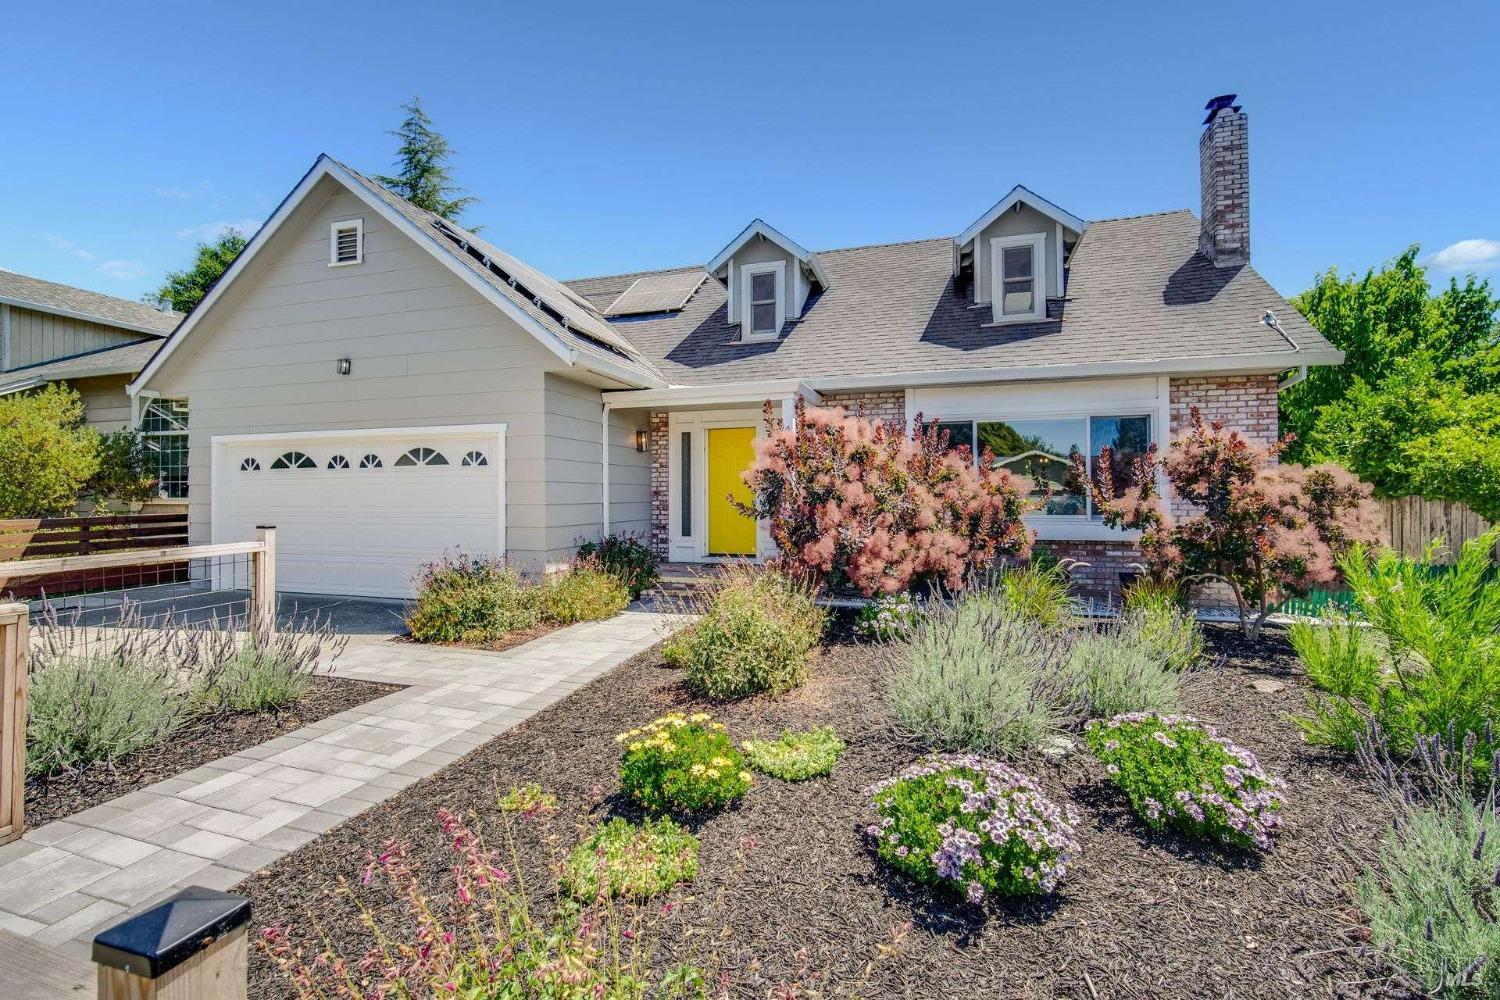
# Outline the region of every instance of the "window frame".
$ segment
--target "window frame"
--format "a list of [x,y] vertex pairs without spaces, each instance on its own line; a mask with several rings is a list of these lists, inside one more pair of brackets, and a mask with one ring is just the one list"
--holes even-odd
[[[742,292],[740,308],[742,312],[742,340],[746,342],[772,342],[778,340],[787,316],[785,269],[785,261],[769,261],[742,264],[741,273]],[[752,291],[754,277],[763,274],[774,274],[776,324],[773,330],[758,332],[754,329],[754,307],[756,303],[765,304],[767,300],[754,300]]]
[[[1010,423],[1043,420],[1082,420],[1085,438],[1082,444],[1088,463],[1089,475],[1093,475],[1097,451],[1093,442],[1093,424],[1096,419],[1120,419],[1143,418],[1147,421],[1147,438],[1149,443],[1156,443],[1162,413],[1150,409],[1131,406],[1117,408],[1090,408],[1062,411],[1032,412],[1001,411],[997,414],[986,413],[968,418],[939,418],[938,424],[949,426],[969,423],[971,438],[971,462],[978,468],[980,453],[978,425],[982,423]],[[1050,525],[1101,525],[1102,519],[1095,509],[1091,493],[1085,489],[1083,514],[1049,514],[1044,511],[1036,511],[1027,515],[1027,519],[1036,519]]]
[[[1046,263],[1046,233],[1029,233],[1007,236],[996,236],[989,239],[990,289],[993,323],[1035,322],[1046,318],[1046,305],[1048,293],[1048,279]],[[1032,309],[1024,313],[1004,313],[1004,276],[1003,271],[1004,251],[1018,247],[1028,247],[1032,254],[1032,272],[1033,296]]]
[[[330,226],[329,249],[329,267],[349,266],[364,263],[364,245],[363,241],[364,233],[362,217],[331,222]],[[356,238],[356,254],[354,260],[340,260],[338,256],[338,237],[340,232],[351,228],[355,230]]]
[[[162,443],[172,439],[180,439],[180,452],[182,456],[182,478],[180,486],[180,495],[174,495],[160,474],[160,464],[155,464],[159,485],[158,494],[162,499],[185,500],[189,498],[190,459],[189,431],[191,415],[191,406],[186,398],[154,397],[145,399],[137,429],[148,448],[156,457],[163,453]],[[147,420],[153,409],[160,411],[166,421],[174,425],[171,429],[149,431],[144,429]],[[180,406],[181,421],[165,408],[169,406]]]

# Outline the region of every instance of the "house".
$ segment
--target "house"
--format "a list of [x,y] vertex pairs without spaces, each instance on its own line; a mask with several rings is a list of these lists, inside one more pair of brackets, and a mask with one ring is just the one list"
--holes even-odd
[[[1343,360],[1251,267],[1247,127],[1244,110],[1217,101],[1199,140],[1202,215],[1183,210],[1090,221],[1019,185],[972,220],[951,220],[950,235],[895,244],[814,251],[758,218],[701,265],[559,282],[482,238],[411,205],[345,164],[322,155],[131,386],[138,403],[170,404],[188,411],[188,499],[194,541],[242,540],[263,522],[280,527],[279,575],[283,590],[404,597],[414,567],[451,545],[500,552],[534,568],[566,561],[580,540],[611,531],[642,531],[665,559],[698,562],[768,555],[767,533],[730,506],[768,400],[787,415],[798,397],[900,422],[939,419],[955,443],[1002,442],[1020,465],[1112,444],[1124,454],[1170,439],[1194,405],[1264,442],[1275,438],[1278,382],[1296,370]],[[1086,497],[1058,497],[1030,523],[1058,552],[1086,559],[1088,586],[1111,591],[1136,555],[1131,538],[1094,518]]]
[[[8,395],[56,382],[69,384],[84,399],[86,423],[105,433],[137,424],[126,388],[181,320],[181,313],[0,269],[0,395]],[[150,444],[158,453],[164,499],[186,498],[185,435],[178,414],[152,407],[143,425]]]

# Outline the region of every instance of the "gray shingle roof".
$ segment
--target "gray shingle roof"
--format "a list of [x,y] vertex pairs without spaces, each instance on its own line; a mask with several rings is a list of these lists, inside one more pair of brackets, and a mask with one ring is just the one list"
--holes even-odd
[[18,391],[49,382],[119,374],[136,374],[143,368],[163,342],[153,338],[15,369],[0,374],[0,395]]
[[[952,282],[952,240],[947,238],[819,252],[830,283],[775,343],[738,344],[738,327],[727,323],[725,291],[717,281],[705,282],[680,313],[613,323],[673,384],[700,385],[782,378],[808,378],[987,368],[1035,368],[1092,362],[1140,362],[1170,370],[1173,362],[1198,357],[1287,353],[1287,368],[1297,363],[1289,345],[1260,319],[1270,309],[1303,350],[1332,347],[1251,267],[1219,269],[1197,254],[1198,221],[1191,212],[1183,211],[1091,222],[1071,258],[1068,296],[1061,319],[994,327],[988,307],[974,309]],[[601,309],[644,272],[571,281],[569,285]]]
[[0,299],[16,304],[88,319],[104,324],[114,325],[157,336],[169,335],[182,318],[182,314],[174,312],[164,313],[152,306],[0,269]]

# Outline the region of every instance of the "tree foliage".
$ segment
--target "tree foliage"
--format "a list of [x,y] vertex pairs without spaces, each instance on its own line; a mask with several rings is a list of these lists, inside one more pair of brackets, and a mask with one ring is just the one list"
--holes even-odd
[[84,486],[100,467],[99,433],[84,424],[84,404],[76,391],[56,382],[33,392],[0,397],[0,518],[29,518],[66,515],[72,511]]
[[742,477],[753,493],[752,503],[738,506],[745,515],[765,519],[780,550],[779,565],[792,576],[837,589],[851,587],[866,595],[904,591],[915,581],[933,582],[955,591],[1000,556],[1027,553],[1031,539],[1020,518],[1034,507],[1009,471],[993,468],[993,455],[986,450],[977,469],[967,455],[950,452],[935,422],[909,439],[900,425],[848,416],[843,409],[806,408],[799,399],[795,427],[785,428],[766,403],[766,435],[755,443],[756,458]]
[[395,161],[399,172],[395,175],[377,175],[375,179],[385,187],[421,208],[456,223],[466,208],[478,200],[465,194],[452,181],[451,170],[446,164],[453,152],[446,138],[432,127],[431,120],[422,107],[419,95],[401,107],[407,113],[400,126],[390,134],[401,140]]
[[[1140,546],[1152,577],[1190,587],[1214,580],[1227,584],[1234,594],[1245,634],[1254,639],[1265,620],[1284,596],[1302,596],[1315,585],[1332,583],[1337,577],[1336,557],[1356,542],[1374,543],[1379,537],[1379,520],[1367,486],[1336,465],[1305,467],[1273,463],[1286,440],[1267,448],[1256,446],[1219,422],[1207,423],[1195,406],[1189,430],[1171,444],[1167,456],[1161,460],[1154,445],[1130,464],[1128,486],[1116,481],[1114,457],[1104,448],[1091,478],[1081,457],[1075,457],[1075,474],[1089,484],[1096,508],[1107,525],[1142,531]],[[1162,501],[1158,486],[1159,470],[1171,484],[1176,497],[1188,505],[1191,512],[1175,517]]]
[[145,446],[142,436],[137,430],[123,429],[99,436],[99,468],[84,486],[82,494],[95,502],[109,501],[142,502],[154,499],[159,495],[159,483],[152,455]]
[[158,289],[144,297],[147,302],[167,301],[178,312],[188,312],[198,305],[247,244],[247,238],[236,229],[226,228],[215,240],[197,244],[191,265],[183,270],[169,272]]
[[1500,519],[1500,326],[1495,319],[1500,304],[1486,282],[1453,279],[1434,296],[1414,246],[1381,271],[1345,278],[1332,269],[1292,302],[1347,357],[1343,366],[1313,369],[1306,380],[1281,395],[1282,430],[1295,435],[1286,455],[1294,461],[1336,461],[1372,484],[1380,496],[1416,495],[1463,502],[1487,518]]

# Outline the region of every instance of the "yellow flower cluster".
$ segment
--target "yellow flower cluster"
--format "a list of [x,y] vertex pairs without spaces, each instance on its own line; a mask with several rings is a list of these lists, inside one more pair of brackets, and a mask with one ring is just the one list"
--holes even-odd
[[625,744],[627,751],[645,747],[654,747],[670,753],[677,748],[672,736],[676,731],[690,725],[719,732],[725,729],[723,724],[712,720],[707,713],[700,712],[687,716],[680,712],[673,712],[651,721],[638,728],[614,736],[616,744]]

